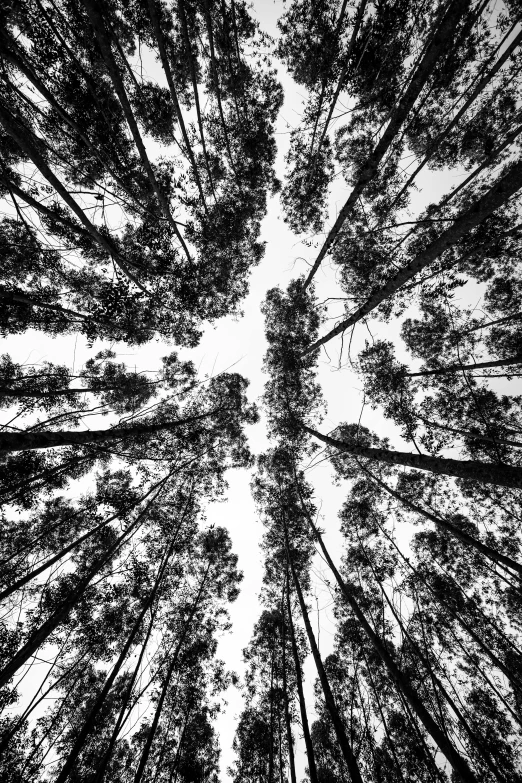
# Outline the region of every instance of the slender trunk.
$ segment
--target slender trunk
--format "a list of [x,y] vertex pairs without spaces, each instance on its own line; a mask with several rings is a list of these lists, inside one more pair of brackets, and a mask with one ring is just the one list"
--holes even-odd
[[310,163],[313,171],[315,161],[318,156],[325,138],[331,119],[341,91],[351,66],[351,58],[359,30],[361,25],[368,0],[360,0],[356,14],[354,26],[345,58],[345,65],[341,72],[335,92],[329,108],[328,114],[319,138],[316,152]]
[[[93,393],[100,394],[109,391],[122,388],[121,384],[114,386],[108,386],[97,388],[88,387],[82,388],[66,388],[49,391],[25,391],[12,388],[0,387],[0,397],[4,396],[20,398],[30,398],[39,399],[86,393]],[[0,291],[0,298],[3,296]],[[25,380],[24,377],[19,380]]]
[[368,158],[350,195],[340,212],[321,249],[303,286],[303,291],[308,287],[321,263],[335,240],[346,218],[367,185],[376,175],[378,167],[391,145],[411,109],[431,75],[442,54],[452,46],[456,27],[469,6],[469,0],[453,0],[427,48],[405,92],[398,103],[381,138]]
[[289,561],[293,579],[297,594],[304,623],[324,695],[325,701],[343,757],[348,768],[353,783],[362,783],[362,778],[357,761],[350,743],[348,739],[344,725],[340,717],[322,660],[318,649],[309,618],[301,588],[293,563],[290,557],[287,528],[285,524],[285,533],[287,556]]
[[456,364],[432,370],[425,370],[418,372],[405,374],[406,377],[420,377],[434,375],[449,374],[455,372],[466,370],[472,370],[485,368],[506,366],[522,364],[522,355],[515,355],[515,356],[497,360],[467,364]]
[[202,580],[195,600],[193,603],[190,614],[184,626],[182,634],[174,652],[164,680],[162,686],[161,694],[157,705],[152,724],[147,737],[134,778],[134,783],[140,783],[144,774],[150,753],[151,748],[157,729],[163,708],[169,685],[177,663],[178,656],[196,611],[204,589],[210,568],[210,562],[209,562]]
[[112,52],[110,40],[105,30],[103,18],[93,0],[81,0],[86,11],[94,31],[99,48],[110,78],[125,116],[129,128],[152,189],[156,196],[165,217],[174,231],[188,259],[192,260],[184,239],[180,232],[176,223],[173,218],[166,198],[160,188],[156,178],[131,107],[119,69]]
[[[3,53],[7,59],[19,69],[31,82],[67,125],[74,131],[89,150],[97,159],[105,169],[132,199],[143,208],[142,204],[133,194],[129,192],[128,188],[124,181],[107,164],[107,160],[102,157],[98,148],[91,143],[90,139],[86,136],[81,127],[57,101],[53,93],[49,90],[38,76],[19,54],[5,46]],[[118,161],[114,161],[118,165]]]
[[85,445],[102,443],[169,430],[210,417],[219,411],[213,410],[206,413],[189,417],[176,421],[169,421],[158,424],[150,424],[136,425],[128,428],[116,427],[112,429],[85,431],[30,431],[14,433],[0,432],[0,453],[6,453],[27,450],[43,449],[71,445]]
[[[464,619],[437,595],[431,586],[411,563],[409,559],[402,553],[393,538],[388,535],[378,523],[377,523],[382,533],[386,537],[415,576],[422,583],[433,596],[436,601],[444,607],[444,608],[456,622],[460,624],[463,628],[496,668],[503,673],[514,691],[520,692],[522,688],[522,679],[519,679],[518,673],[514,673],[507,665],[503,663],[487,644],[485,644]],[[451,625],[446,627],[451,630]]]
[[116,250],[110,241],[92,224],[83,211],[48,165],[43,156],[30,140],[33,135],[30,130],[22,126],[20,122],[15,118],[0,105],[0,119],[6,131],[39,170],[45,178],[80,221],[90,236],[117,264],[125,275],[141,290],[148,295],[147,291],[130,271],[125,261]]
[[148,10],[158,47],[160,58],[167,82],[186,149],[188,159],[191,165],[204,209],[207,211],[207,206],[197,166],[185,125],[174,82],[167,54],[162,28],[156,12],[155,4],[155,0],[148,0]]
[[[4,600],[26,584],[51,567],[86,540],[94,535],[111,522],[117,519],[121,516],[121,512],[119,512],[106,519],[65,547],[59,552],[32,571],[19,579],[1,592],[0,593],[0,601]],[[159,487],[158,494],[162,490],[164,485],[173,472],[172,470],[167,476],[153,486],[135,505],[141,503],[153,492]],[[157,494],[147,505],[140,514],[144,514],[149,507],[156,499]]]
[[197,78],[193,54],[185,11],[184,0],[178,0],[178,5],[182,26],[183,34],[188,55],[190,67],[192,85],[198,125],[209,183],[215,199],[216,196],[206,145],[197,82]]
[[[341,577],[330,556],[328,551],[301,498],[301,504],[316,539],[343,595],[385,666],[391,678],[405,697],[431,737],[440,748],[448,760],[456,774],[464,781],[471,783],[477,783],[477,779],[469,767],[466,761],[458,752],[427,710],[417,694],[410,685],[408,680],[399,668],[383,642],[370,625],[358,603]],[[300,490],[296,480],[296,485],[300,495]]]
[[390,495],[398,500],[403,505],[434,523],[440,528],[449,532],[463,543],[470,546],[493,562],[499,564],[514,571],[522,577],[522,566],[521,564],[489,547],[456,526],[447,520],[431,513],[404,497],[393,489],[368,469],[359,463],[364,472]]
[[210,52],[211,67],[212,79],[214,83],[214,89],[218,106],[219,113],[223,129],[225,144],[231,167],[237,179],[237,172],[232,155],[228,133],[223,110],[219,80],[216,63],[214,43],[212,26],[212,22],[207,0],[203,0],[204,11],[206,21]]
[[55,311],[66,316],[70,316],[83,320],[90,319],[90,315],[77,312],[61,306],[40,301],[22,293],[10,291],[0,290],[0,300],[6,301],[10,304],[18,304],[18,303],[50,310]]
[[[391,612],[401,631],[402,639],[407,639],[426,670],[431,680],[433,691],[439,707],[441,721],[444,726],[444,721],[442,709],[438,695],[438,690],[446,701],[488,767],[500,782],[504,783],[504,778],[500,774],[490,754],[483,748],[483,744],[474,732],[466,718],[440,679],[435,673],[427,652],[428,647],[424,632],[424,626],[419,609],[418,599],[416,595],[417,609],[424,641],[425,653],[421,648],[419,644],[411,635],[405,627],[400,617],[383,587],[382,583],[378,578],[372,563],[368,560],[372,573]],[[447,732],[444,728],[444,733],[450,742]]]
[[286,662],[285,628],[284,589],[281,602],[282,629],[281,634],[282,658],[282,670],[285,716],[286,730],[291,783],[297,783],[295,767],[294,748],[294,743],[292,733],[291,720],[289,704],[288,688]]
[[103,556],[99,557],[80,580],[76,587],[41,626],[33,632],[27,641],[18,651],[10,661],[0,672],[0,687],[8,683],[22,665],[24,665],[45,642],[48,638],[66,619],[71,611],[78,602],[94,578],[112,558],[125,541],[139,526],[143,514],[140,514],[125,530],[116,541]]
[[362,306],[346,319],[340,322],[334,329],[305,349],[304,354],[311,352],[343,332],[366,316],[398,291],[407,282],[440,256],[446,250],[456,244],[459,240],[502,206],[522,187],[522,162],[520,159],[470,208],[455,219],[453,224],[414,258],[410,263],[403,267],[381,287],[376,289]]
[[318,779],[314,752],[309,727],[303,688],[301,667],[293,623],[292,612],[290,597],[290,588],[289,577],[288,560],[287,558],[286,571],[286,595],[288,619],[296,679],[302,726],[306,749],[308,764],[310,783],[319,783]]
[[522,319],[522,313],[514,313],[514,314],[507,316],[491,321],[479,324],[467,330],[460,333],[461,336],[463,336],[482,329],[489,328],[489,327],[514,321]]
[[442,424],[438,422],[433,422],[418,415],[419,420],[425,425],[447,431],[475,440],[487,442],[497,445],[503,445],[518,448],[522,448],[522,442],[513,441],[500,438],[495,438],[477,434],[457,428]]
[[271,663],[270,692],[270,736],[269,759],[268,779],[268,783],[273,783],[274,759],[274,755],[273,750],[274,746],[273,737],[274,728],[273,711],[273,690],[274,668],[274,656],[275,640],[272,646]]
[[65,783],[84,745],[87,738],[95,728],[97,716],[114,683],[117,676],[122,668],[147,612],[154,602],[161,584],[168,563],[173,551],[176,538],[176,534],[168,546],[151,592],[145,601],[128,637],[112,670],[81,728],[58,776],[55,783]]
[[303,425],[303,429],[310,435],[332,447],[356,457],[362,457],[379,461],[393,465],[401,465],[442,475],[512,488],[522,488],[522,468],[508,465],[498,465],[476,461],[457,460],[427,455],[395,451],[382,448],[366,447],[331,438]]
[[426,154],[421,162],[410,176],[405,184],[394,200],[391,209],[396,204],[409,187],[421,170],[428,164],[439,145],[446,139],[476,99],[507,61],[522,42],[522,31],[514,39],[497,61],[493,67],[488,71],[478,83],[464,104],[444,130],[429,144]]

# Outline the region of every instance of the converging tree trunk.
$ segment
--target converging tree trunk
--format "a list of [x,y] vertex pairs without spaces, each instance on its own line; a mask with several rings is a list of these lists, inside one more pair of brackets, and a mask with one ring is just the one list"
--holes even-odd
[[332,438],[304,425],[303,429],[309,434],[328,445],[353,456],[364,457],[394,465],[401,465],[442,475],[452,476],[456,478],[518,489],[522,489],[522,468],[505,465],[498,465],[476,461],[467,461],[396,451],[380,448],[361,446]]

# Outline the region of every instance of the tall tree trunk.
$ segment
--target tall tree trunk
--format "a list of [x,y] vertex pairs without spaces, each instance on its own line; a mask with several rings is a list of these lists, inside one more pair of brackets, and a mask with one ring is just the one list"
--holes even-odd
[[105,682],[103,687],[81,728],[57,778],[55,783],[65,783],[84,745],[87,738],[95,728],[97,716],[114,683],[117,676],[120,672],[147,612],[152,606],[156,598],[166,569],[173,552],[179,526],[168,545],[152,589],[144,603],[140,612],[130,632],[118,658]]
[[114,555],[129,536],[139,525],[142,515],[139,515],[125,530],[116,541],[103,556],[99,557],[80,580],[76,587],[41,626],[33,632],[25,644],[21,647],[10,661],[0,672],[0,687],[8,683],[22,665],[45,643],[48,638],[66,619],[74,607],[79,601],[93,579],[111,560]]
[[385,666],[390,676],[398,688],[402,692],[426,730],[445,755],[457,775],[467,783],[479,783],[469,767],[466,760],[461,756],[427,710],[415,691],[411,687],[408,680],[397,665],[383,642],[368,622],[359,605],[342,579],[332,560],[319,532],[314,524],[301,496],[299,486],[296,478],[296,487],[301,500],[301,504],[316,539],[343,595]]
[[310,783],[319,783],[318,779],[314,752],[309,727],[303,688],[301,666],[295,635],[290,597],[289,566],[287,557],[286,570],[286,596],[288,619],[296,679],[302,726],[306,749],[308,764]]
[[296,590],[304,623],[324,695],[325,701],[343,757],[348,768],[353,783],[363,783],[357,760],[347,736],[345,728],[338,711],[335,701],[313,632],[298,577],[291,559],[288,541],[288,533],[285,523],[285,535],[287,555],[292,573],[293,580]]
[[290,714],[288,688],[286,664],[285,621],[284,595],[285,591],[283,587],[281,606],[281,615],[282,619],[281,634],[282,658],[282,671],[284,698],[284,707],[289,763],[290,769],[291,783],[297,783],[295,767],[294,748],[294,742],[292,734],[291,718]]
[[479,324],[460,333],[461,336],[492,326],[522,319],[522,313],[514,313],[514,314],[507,316],[491,321]]
[[405,452],[394,451],[386,449],[361,446],[332,438],[304,425],[304,430],[326,444],[355,457],[361,457],[375,460],[394,465],[401,465],[438,474],[495,485],[518,489],[522,488],[522,468],[508,465],[498,465],[476,461],[466,461]]
[[172,429],[207,418],[217,413],[217,409],[203,414],[192,416],[176,421],[169,421],[159,424],[146,424],[129,427],[116,427],[112,429],[85,431],[30,431],[14,433],[0,432],[0,453],[6,453],[27,450],[35,450],[70,445],[85,445],[103,443],[141,435],[151,434]]
[[87,320],[91,318],[88,314],[81,313],[58,305],[45,302],[39,300],[20,292],[0,290],[0,299],[10,304],[24,304],[33,307],[38,307],[54,311],[74,319]]
[[184,239],[179,230],[177,225],[172,216],[169,205],[165,196],[162,192],[156,178],[131,107],[119,69],[112,52],[110,40],[106,32],[103,18],[94,0],[81,0],[93,28],[100,51],[124,114],[143,166],[150,183],[151,187],[157,198],[165,218],[173,229],[180,243],[187,258],[192,260]]
[[191,79],[194,97],[198,127],[200,135],[207,173],[210,186],[215,199],[216,195],[206,145],[204,130],[198,91],[197,78],[192,49],[185,10],[184,0],[178,0],[178,5],[186,48],[188,53],[191,75]]
[[514,571],[522,577],[522,565],[516,561],[500,553],[481,542],[442,517],[440,517],[417,505],[394,490],[377,476],[359,462],[360,467],[366,474],[389,494],[396,499],[402,504],[416,513],[435,523],[436,526],[449,532],[463,543],[470,546],[493,562],[499,564]]
[[178,656],[200,601],[207,579],[210,569],[210,562],[209,562],[202,580],[196,597],[193,603],[190,614],[184,625],[183,631],[173,654],[162,685],[161,694],[156,709],[150,730],[147,737],[134,778],[134,783],[140,783],[143,777],[149,757],[152,744],[155,736],[165,700],[172,676],[176,667]]
[[442,54],[451,47],[456,27],[469,6],[469,0],[452,0],[446,13],[431,40],[405,92],[393,112],[387,127],[378,143],[368,158],[351,193],[340,212],[336,221],[329,233],[303,285],[303,291],[309,286],[319,266],[335,240],[346,218],[367,185],[375,176],[381,162],[433,71]]
[[336,105],[347,75],[351,66],[351,58],[359,30],[361,25],[368,0],[360,0],[357,10],[354,25],[347,52],[345,56],[345,64],[339,77],[337,86],[329,108],[328,114],[319,138],[315,155],[310,159],[310,165],[313,172],[315,161],[320,152],[325,137]]
[[169,62],[162,29],[155,7],[155,0],[148,0],[148,8],[149,14],[156,39],[163,69],[182,135],[185,146],[188,159],[192,168],[197,187],[199,192],[203,207],[207,212],[207,207],[198,169],[185,125],[184,119],[182,114],[172,73]]
[[456,218],[453,224],[416,256],[410,263],[403,267],[383,285],[375,290],[363,305],[329,332],[304,350],[303,355],[315,350],[359,321],[400,290],[402,286],[440,256],[446,250],[457,243],[460,239],[507,202],[522,186],[522,163],[520,159],[471,207]]
[[224,136],[225,144],[231,167],[237,180],[238,175],[234,160],[232,155],[226,122],[222,105],[221,92],[216,62],[213,33],[212,25],[212,21],[208,5],[208,0],[203,0],[203,4],[208,36],[210,52],[210,65],[216,98]]
[[112,244],[89,220],[84,211],[72,197],[62,183],[50,168],[42,154],[30,140],[33,136],[32,132],[0,105],[0,119],[7,133],[34,164],[45,178],[80,221],[90,236],[114,261],[129,279],[143,292],[148,295],[150,294],[130,271],[127,264]]
[[493,360],[482,362],[466,364],[455,364],[444,367],[431,370],[425,370],[418,372],[405,374],[406,377],[419,377],[435,375],[448,374],[455,372],[466,370],[472,370],[485,368],[506,366],[522,364],[522,355],[515,355],[515,356],[497,360]]
[[391,543],[407,566],[433,596],[436,601],[441,604],[450,615],[466,632],[477,645],[496,668],[503,673],[516,694],[522,692],[522,679],[518,673],[509,668],[490,648],[475,632],[471,626],[455,611],[437,595],[431,586],[411,563],[409,559],[402,553],[393,538],[390,537],[377,522],[378,527],[383,534]]
[[[97,525],[92,529],[81,536],[32,571],[17,580],[7,588],[0,592],[0,601],[4,600],[26,584],[51,567],[86,540],[94,535],[111,522],[117,519],[121,516],[121,512],[118,512]],[[151,493],[159,487],[159,490],[156,496],[150,500],[146,507],[140,513],[142,516],[156,499],[159,493],[168,479],[173,474],[172,470],[168,475],[155,484],[153,486],[135,505],[142,503]],[[128,511],[131,509],[127,508],[124,510]]]
[[463,105],[443,131],[434,139],[430,143],[423,159],[411,175],[394,200],[391,209],[396,204],[420,172],[427,164],[440,144],[446,139],[476,99],[484,90],[490,82],[503,66],[522,42],[522,32],[520,32],[508,46],[492,68],[485,74],[475,87]]

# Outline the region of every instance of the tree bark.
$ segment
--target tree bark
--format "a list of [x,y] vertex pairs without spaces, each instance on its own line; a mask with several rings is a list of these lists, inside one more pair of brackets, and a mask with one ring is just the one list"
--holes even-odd
[[323,259],[333,244],[347,216],[367,185],[376,174],[379,165],[433,71],[440,57],[453,44],[453,35],[460,20],[469,6],[469,0],[453,0],[427,48],[404,94],[394,110],[387,127],[378,143],[368,158],[350,195],[340,212],[321,249],[303,286],[303,291],[309,286]]
[[364,304],[324,336],[303,350],[303,355],[315,350],[359,321],[396,293],[402,286],[436,259],[505,203],[522,187],[522,163],[520,159],[470,208],[457,217],[452,225],[422,251],[408,264],[401,269],[382,286],[374,291]]
[[522,489],[522,468],[508,465],[498,465],[476,461],[468,461],[388,450],[388,449],[360,446],[332,438],[303,425],[305,431],[328,445],[352,455],[380,461],[393,465],[401,465],[438,474],[495,485],[518,489]]

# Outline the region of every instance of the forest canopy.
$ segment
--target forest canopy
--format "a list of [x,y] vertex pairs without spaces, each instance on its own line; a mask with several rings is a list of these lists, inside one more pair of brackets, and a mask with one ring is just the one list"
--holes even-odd
[[[5,346],[0,355],[0,778],[7,783],[220,783],[522,783],[522,297],[522,5],[519,0],[293,0],[275,4],[278,17],[271,35],[266,0],[7,0],[0,11],[0,330]],[[247,331],[252,306],[264,321],[264,342],[251,330],[251,347],[265,389],[258,399],[236,367],[203,373],[197,350],[225,322]],[[261,561],[262,575],[242,623],[250,635],[240,673],[221,657],[222,639],[237,639],[231,617],[249,564]],[[231,494],[231,475],[249,484],[254,513],[240,509]],[[264,230],[272,211],[279,217],[293,254],[281,255],[278,236]],[[252,284],[255,274],[277,258],[277,274],[262,291]],[[234,549],[239,524],[250,542],[245,563]],[[32,358],[39,345],[53,344],[59,358]],[[233,723],[232,755],[222,745],[223,725]],[[228,525],[212,521],[217,503],[231,519]],[[238,714],[228,708],[231,691],[241,694]],[[147,357],[147,368],[125,359],[125,355]],[[59,349],[74,340],[74,357]]]

